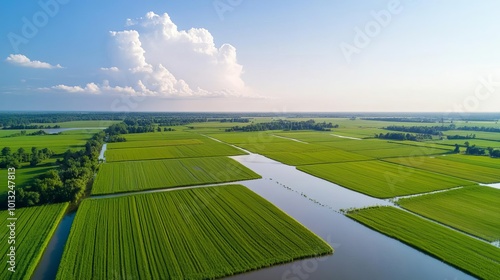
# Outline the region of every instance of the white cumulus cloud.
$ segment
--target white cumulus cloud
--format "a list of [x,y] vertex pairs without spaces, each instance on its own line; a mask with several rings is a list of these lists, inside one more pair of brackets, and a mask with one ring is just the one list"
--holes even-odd
[[12,64],[24,67],[32,68],[53,69],[59,68],[63,68],[60,64],[54,65],[52,65],[46,62],[42,62],[37,60],[30,60],[27,56],[20,54],[10,54],[6,59],[6,61]]
[[103,67],[101,68],[100,69],[100,70],[105,71],[117,72],[120,70],[116,67],[111,67],[107,68]]
[[[209,31],[203,28],[192,28],[188,30],[179,30],[167,14],[159,15],[149,11],[145,16],[134,20],[128,19],[126,25],[127,30],[110,32],[111,42],[111,59],[114,66],[110,68],[101,68],[106,81],[97,86],[99,92],[121,92],[129,94],[173,97],[206,96],[252,96],[242,79],[243,67],[237,61],[236,48],[229,44],[222,44],[219,48],[215,45],[213,37]],[[87,92],[92,89],[85,87],[76,87],[83,92]],[[75,87],[66,86],[68,91],[75,90]],[[64,90],[61,84],[58,89]]]

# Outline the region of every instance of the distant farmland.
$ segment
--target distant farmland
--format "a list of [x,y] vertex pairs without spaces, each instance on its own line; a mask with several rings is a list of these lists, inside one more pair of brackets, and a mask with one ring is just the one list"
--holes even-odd
[[225,156],[243,155],[247,153],[225,144],[214,142],[214,143],[199,145],[196,144],[192,145],[166,146],[156,147],[134,148],[120,149],[113,149],[106,151],[106,160],[109,162],[126,161],[159,159],[184,158],[202,157]]
[[270,203],[243,186],[232,185],[221,187],[202,188],[102,199],[87,199],[81,205],[76,216],[63,256],[57,276],[60,280],[73,279],[211,279],[291,261],[296,259],[332,253],[333,249],[325,242]]
[[136,161],[112,163],[105,163],[101,167],[93,187],[92,194],[96,195],[112,193],[137,191],[151,189],[204,184],[236,181],[261,178],[259,175],[232,159],[225,157],[206,157],[204,158],[174,159],[164,160]]
[[297,167],[300,170],[323,179],[327,180],[353,190],[372,196],[382,198],[387,198],[427,192],[461,186],[470,185],[474,183],[461,179],[403,166],[399,166],[394,164],[373,160],[374,161],[365,161],[341,163],[322,164],[301,166]]

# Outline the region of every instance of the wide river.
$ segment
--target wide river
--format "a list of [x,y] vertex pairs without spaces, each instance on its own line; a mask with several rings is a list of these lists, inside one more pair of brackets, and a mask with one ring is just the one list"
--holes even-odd
[[[377,199],[346,189],[334,184],[299,171],[294,167],[286,165],[256,154],[231,157],[261,175],[263,179],[239,182],[271,202],[327,241],[335,250],[333,255],[315,259],[306,259],[225,278],[234,280],[273,279],[293,280],[357,279],[437,279],[443,280],[475,279],[467,274],[396,240],[385,236],[358,223],[338,212],[342,209],[378,205],[390,205],[387,201]],[[32,279],[54,279],[74,215],[70,214],[64,218],[50,242]]]

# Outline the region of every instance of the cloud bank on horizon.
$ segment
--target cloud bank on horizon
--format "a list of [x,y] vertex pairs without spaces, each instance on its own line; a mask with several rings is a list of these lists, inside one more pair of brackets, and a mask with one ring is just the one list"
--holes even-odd
[[243,67],[237,61],[236,48],[229,44],[224,44],[217,48],[213,37],[209,31],[203,28],[192,28],[188,30],[179,30],[167,13],[159,15],[149,11],[145,16],[137,19],[128,19],[126,23],[126,30],[118,31],[110,31],[111,47],[111,57],[114,65],[100,68],[103,80],[90,82],[84,86],[59,84],[42,90],[56,90],[74,93],[87,93],[91,94],[110,93],[120,93],[132,95],[171,97],[246,97],[253,96],[242,79]]

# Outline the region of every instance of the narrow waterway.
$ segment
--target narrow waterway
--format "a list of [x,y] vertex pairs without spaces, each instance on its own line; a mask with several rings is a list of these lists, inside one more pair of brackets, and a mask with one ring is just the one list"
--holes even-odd
[[75,130],[90,130],[101,129],[105,129],[108,127],[86,127],[84,128],[59,128],[45,129],[41,129],[45,132],[49,134],[55,134],[61,132]]
[[445,263],[427,255],[397,240],[388,237],[356,222],[337,212],[337,210],[355,207],[363,207],[375,205],[391,205],[388,201],[373,198],[347,189],[299,171],[293,167],[285,165],[256,154],[245,156],[235,156],[234,159],[263,176],[261,180],[248,181],[243,184],[268,200],[326,240],[335,250],[333,255],[315,259],[307,259],[229,277],[227,279],[240,280],[263,279],[287,279],[291,280],[316,279],[320,280],[327,279],[475,279],[469,275]]
[[76,212],[72,212],[64,216],[57,228],[48,245],[45,250],[39,263],[32,276],[31,280],[51,280],[55,279],[57,272],[62,256],[66,242],[69,236],[69,234]]
[[[350,190],[302,172],[293,167],[280,163],[257,154],[231,157],[261,175],[263,179],[235,182],[246,186],[271,202],[327,241],[335,250],[333,255],[315,259],[307,259],[229,277],[227,279],[249,280],[258,279],[285,279],[293,280],[316,279],[320,280],[327,279],[475,279],[467,274],[398,241],[368,228],[348,218],[339,212],[343,209],[356,208],[378,205],[393,205],[389,201],[373,198]],[[58,227],[32,279],[54,279],[74,217],[74,213],[66,216]],[[100,198],[137,194],[130,193],[100,196]],[[208,187],[222,184],[194,186],[183,188]],[[170,191],[174,189],[144,191],[147,192]],[[104,155],[105,145],[100,153]]]

